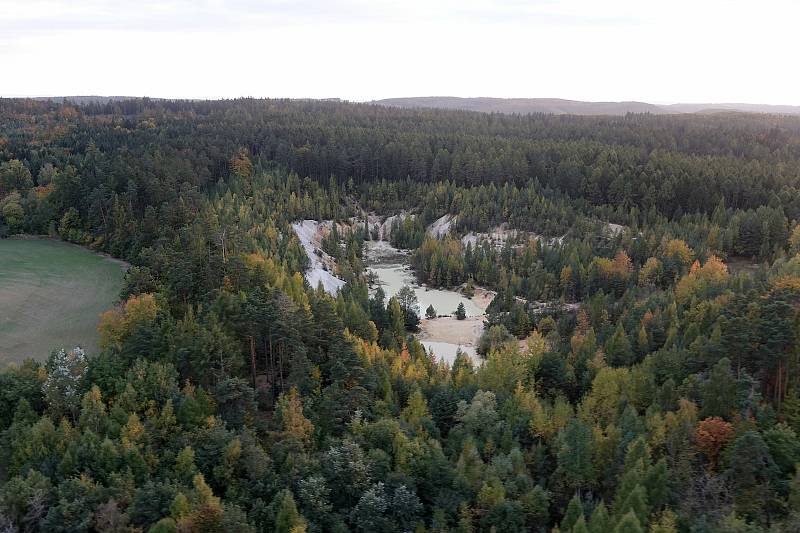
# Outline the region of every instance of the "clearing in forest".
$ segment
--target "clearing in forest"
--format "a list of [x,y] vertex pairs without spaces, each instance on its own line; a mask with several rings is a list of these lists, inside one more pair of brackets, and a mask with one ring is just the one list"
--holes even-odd
[[54,348],[82,346],[89,355],[96,353],[98,337],[97,326],[100,313],[112,307],[117,298],[122,285],[124,266],[121,262],[103,257],[78,246],[50,239],[0,239],[0,367],[9,362],[19,362],[29,357],[43,361]]

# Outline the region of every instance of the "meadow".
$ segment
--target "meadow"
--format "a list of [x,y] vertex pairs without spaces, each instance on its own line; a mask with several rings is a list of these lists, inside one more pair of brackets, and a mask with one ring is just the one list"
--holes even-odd
[[96,352],[98,339],[97,326],[99,314],[113,306],[122,284],[124,267],[121,263],[94,253],[75,245],[49,239],[0,239],[0,365],[10,362],[19,362],[29,357],[43,361],[53,349],[81,346],[90,354]]

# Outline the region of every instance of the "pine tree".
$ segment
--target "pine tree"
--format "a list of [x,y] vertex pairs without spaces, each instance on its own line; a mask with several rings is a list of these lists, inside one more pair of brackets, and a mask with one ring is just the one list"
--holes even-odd
[[80,426],[86,429],[89,429],[98,435],[103,433],[107,420],[106,407],[103,401],[101,392],[97,385],[93,385],[91,389],[83,397],[80,417],[79,422]]
[[640,358],[650,352],[650,343],[647,332],[645,328],[644,324],[642,324],[639,329],[637,337],[637,352]]
[[175,460],[174,472],[176,479],[187,484],[197,473],[197,468],[194,461],[195,459],[195,453],[191,446],[185,446],[178,454]]
[[780,412],[781,419],[785,421],[797,434],[800,434],[800,394],[798,394],[797,388],[791,388],[782,402]]
[[662,457],[658,462],[648,469],[644,482],[647,495],[647,501],[653,511],[658,510],[667,503],[668,489],[668,471],[665,458]]
[[789,496],[788,501],[790,509],[800,510],[800,463],[795,468],[795,473],[790,483],[789,488]]
[[305,521],[298,511],[295,502],[292,492],[288,489],[284,489],[276,495],[277,509],[275,521],[275,533],[297,533],[299,527],[305,530]]
[[581,515],[572,528],[571,533],[590,533],[588,528],[584,517]]
[[608,533],[612,524],[605,503],[601,500],[599,504],[595,508],[592,513],[588,524],[590,533]]
[[594,484],[595,472],[592,458],[593,446],[593,437],[591,429],[579,419],[572,418],[563,433],[558,454],[558,471],[563,476],[566,486],[573,490],[579,491],[590,487]]
[[387,312],[389,317],[389,331],[394,344],[393,348],[399,348],[402,346],[405,333],[405,315],[396,297],[392,297],[389,301]]
[[632,511],[636,516],[640,524],[645,524],[648,522],[649,510],[645,488],[638,484],[629,494],[620,507],[620,514],[626,514]]
[[[464,296],[468,298],[472,298],[474,296],[475,292],[473,280],[471,276],[470,276],[467,281],[467,282],[463,291]],[[465,262],[466,264],[466,259]]]
[[458,533],[475,533],[475,527],[474,525],[475,515],[474,511],[467,503],[463,502],[459,504],[458,513],[458,522],[455,531]]
[[549,519],[549,515],[550,493],[542,488],[539,484],[519,498],[526,516],[526,523],[528,528],[532,530],[542,524],[548,523]]
[[182,492],[178,492],[170,505],[170,514],[173,519],[177,520],[189,514],[191,510],[191,506],[189,500]]
[[575,494],[570,500],[569,502],[563,518],[560,524],[560,531],[569,532],[578,521],[584,521],[584,507],[578,494]]
[[721,358],[711,370],[707,381],[703,387],[702,392],[702,408],[700,416],[704,418],[711,417],[718,417],[730,419],[735,407],[737,383],[731,368],[730,361],[726,358]]
[[634,362],[633,354],[629,340],[621,322],[619,322],[613,334],[606,343],[605,347],[606,359],[612,366],[629,366]]
[[612,533],[644,533],[639,520],[634,512],[630,511],[623,517],[614,529]]
[[730,445],[729,467],[725,474],[732,484],[735,504],[739,513],[749,518],[768,517],[773,511],[775,507],[775,498],[774,485],[779,473],[767,445],[760,434],[754,431],[747,431]]
[[427,307],[426,312],[426,318],[430,320],[430,319],[434,319],[437,317],[437,313],[435,309],[432,304]]

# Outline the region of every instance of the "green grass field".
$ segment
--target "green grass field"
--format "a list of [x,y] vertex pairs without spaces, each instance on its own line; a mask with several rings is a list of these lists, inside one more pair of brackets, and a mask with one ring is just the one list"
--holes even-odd
[[116,300],[121,287],[124,271],[121,263],[108,259],[75,245],[48,239],[0,239],[0,367],[9,362],[19,362],[28,357],[43,361],[54,348],[82,346],[89,355],[96,353],[98,337],[97,326],[100,313],[111,308]]

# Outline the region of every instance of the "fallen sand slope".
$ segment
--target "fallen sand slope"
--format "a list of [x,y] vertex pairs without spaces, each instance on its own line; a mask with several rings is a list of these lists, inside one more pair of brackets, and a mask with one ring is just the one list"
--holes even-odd
[[310,265],[304,275],[310,286],[315,289],[321,282],[326,292],[335,295],[345,282],[333,275],[330,271],[335,270],[335,262],[332,257],[322,251],[322,239],[326,231],[330,231],[328,227],[330,221],[319,222],[314,220],[304,220],[292,224],[292,228],[300,241],[308,257]]
[[479,308],[485,312],[497,294],[495,291],[488,290],[481,287],[475,287],[474,291],[474,295],[471,299]]

